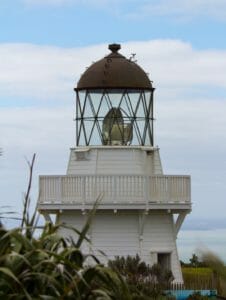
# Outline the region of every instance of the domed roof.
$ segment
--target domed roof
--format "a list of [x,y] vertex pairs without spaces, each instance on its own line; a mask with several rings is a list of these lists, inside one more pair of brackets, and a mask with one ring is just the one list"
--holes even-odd
[[93,64],[85,71],[78,82],[77,87],[78,90],[83,89],[96,89],[109,88],[116,89],[120,88],[143,89],[152,89],[152,84],[144,70],[131,60],[126,58],[117,51],[120,50],[121,46],[117,44],[112,44],[108,46],[112,53],[107,56]]

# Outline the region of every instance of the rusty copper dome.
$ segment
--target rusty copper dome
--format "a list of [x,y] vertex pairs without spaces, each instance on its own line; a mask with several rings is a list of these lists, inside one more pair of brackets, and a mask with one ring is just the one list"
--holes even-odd
[[118,52],[121,47],[119,44],[110,44],[109,48],[112,52],[107,56],[93,64],[85,71],[78,82],[77,86],[77,90],[88,89],[99,89],[108,88],[117,89],[121,88],[136,89],[152,89],[152,85],[147,75],[141,67],[131,60],[126,58]]

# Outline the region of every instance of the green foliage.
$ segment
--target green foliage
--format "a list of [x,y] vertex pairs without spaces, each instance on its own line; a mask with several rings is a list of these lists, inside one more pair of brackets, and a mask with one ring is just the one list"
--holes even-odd
[[[31,236],[27,236],[22,228],[17,228],[9,231],[0,227],[0,299],[63,299],[67,300],[72,299],[87,299],[91,300],[95,299],[134,300],[138,299],[141,300],[156,298],[160,295],[163,287],[163,282],[167,282],[172,279],[160,270],[159,266],[155,266],[151,268],[141,261],[138,256],[125,259],[124,258],[118,259],[118,264],[114,265],[114,261],[109,263],[110,267],[106,267],[96,262],[96,258],[93,258],[93,264],[88,266],[87,259],[91,256],[83,254],[80,247],[82,234],[85,240],[85,231],[81,231],[77,242],[62,237],[58,234],[60,226],[55,226],[47,222],[42,229],[39,237]],[[87,223],[84,228],[88,229]]]
[[172,272],[167,270],[163,270],[160,265],[155,265],[151,267],[144,262],[141,261],[139,256],[137,254],[135,257],[129,256],[125,257],[121,257],[117,256],[114,260],[109,261],[108,265],[119,274],[121,274],[126,281],[129,287],[129,289],[135,299],[145,299],[156,298],[160,297],[163,292],[163,290],[167,288],[173,279]]
[[83,254],[80,248],[76,246],[73,242],[58,235],[59,226],[54,226],[48,222],[42,230],[40,237],[28,237],[23,233],[21,228],[14,229],[9,231],[0,227],[0,299],[16,299],[131,299],[127,286],[121,276],[110,269],[94,262],[93,266],[87,267],[86,262],[89,256]]
[[192,254],[192,257],[190,259],[190,263],[192,267],[198,267],[199,265],[199,259],[197,255],[196,254]]

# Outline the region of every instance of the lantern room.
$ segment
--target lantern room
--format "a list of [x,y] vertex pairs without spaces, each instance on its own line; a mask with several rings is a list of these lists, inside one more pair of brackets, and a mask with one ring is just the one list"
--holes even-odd
[[147,74],[142,68],[135,63],[132,58],[128,59],[119,53],[121,46],[118,44],[112,44],[108,46],[111,53],[102,59],[92,64],[84,73],[81,77],[75,89],[76,95],[76,146],[108,145],[113,146],[123,146],[138,145],[142,146],[146,145],[153,146],[153,94],[154,90]]

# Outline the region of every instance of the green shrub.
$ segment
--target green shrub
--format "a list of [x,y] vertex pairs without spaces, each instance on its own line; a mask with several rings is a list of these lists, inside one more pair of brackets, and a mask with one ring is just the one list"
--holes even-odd
[[128,288],[123,279],[120,275],[110,269],[103,266],[95,262],[94,266],[86,267],[85,264],[88,257],[83,254],[77,244],[58,235],[59,226],[54,226],[48,223],[43,229],[40,237],[27,238],[22,232],[20,228],[9,231],[3,228],[0,229],[0,299],[100,299],[131,299]]
[[125,279],[131,293],[138,298],[134,298],[139,300],[142,294],[144,298],[145,297],[158,298],[162,295],[164,290],[169,287],[170,284],[173,279],[172,271],[163,270],[160,265],[155,265],[151,267],[141,260],[137,254],[134,258],[133,256],[121,257],[117,256],[114,260],[109,261],[108,265],[119,274],[121,274]]

